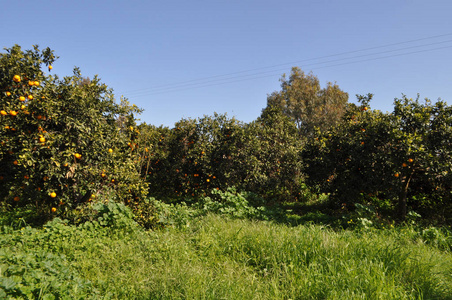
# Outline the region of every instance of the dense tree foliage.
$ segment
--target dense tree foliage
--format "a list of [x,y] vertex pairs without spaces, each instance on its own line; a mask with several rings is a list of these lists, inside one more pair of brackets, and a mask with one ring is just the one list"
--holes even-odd
[[233,187],[257,193],[266,198],[274,200],[290,199],[298,197],[299,189],[301,182],[301,162],[299,158],[299,152],[301,145],[295,125],[277,108],[267,108],[257,120],[248,124],[239,123],[235,118],[229,119],[224,115],[205,116],[196,120],[189,119],[178,122],[173,129],[160,128],[144,125],[140,127],[141,133],[147,132],[142,137],[146,149],[152,149],[151,154],[145,156],[142,165],[142,172],[149,181],[151,193],[161,197],[189,195],[194,196],[204,195],[214,189],[225,189]]
[[289,79],[282,78],[281,91],[269,95],[267,106],[256,120],[247,124],[220,114],[194,119],[182,119],[171,128],[136,123],[134,115],[141,111],[124,98],[117,104],[111,90],[96,77],[90,79],[82,77],[80,70],[74,68],[74,75],[60,79],[49,74],[56,57],[50,49],[24,51],[17,45],[0,54],[0,204],[4,207],[32,206],[44,217],[75,215],[87,203],[96,199],[121,201],[133,207],[136,216],[144,225],[152,223],[152,202],[145,199],[147,192],[162,199],[178,199],[189,197],[193,200],[233,188],[256,194],[268,203],[304,200],[309,189],[329,194],[337,206],[348,211],[361,204],[373,205],[379,217],[393,215],[402,221],[411,210],[439,222],[452,224],[452,108],[443,101],[423,102],[404,97],[395,100],[393,113],[385,113],[369,108],[372,95],[358,96],[358,104],[348,103],[348,95],[330,82],[323,90],[313,74],[306,75],[299,68],[293,68]]
[[1,137],[0,158],[0,201],[5,204],[19,206],[32,204],[45,215],[50,213],[57,214],[70,212],[81,203],[90,201],[95,197],[116,197],[121,200],[127,199],[132,194],[142,197],[146,192],[146,188],[139,175],[134,169],[133,157],[126,151],[128,135],[115,125],[118,116],[129,117],[135,112],[140,111],[134,106],[130,106],[125,102],[117,104],[111,91],[96,76],[92,81],[82,77],[80,71],[76,68],[73,76],[62,79],[45,73],[42,68],[47,65],[50,74],[51,65],[56,58],[50,48],[40,51],[37,46],[33,50],[23,51],[19,46],[15,46],[0,55],[0,133]]
[[299,67],[293,67],[288,80],[284,74],[281,80],[281,91],[276,91],[269,95],[267,99],[267,105],[280,107],[284,113],[294,121],[302,135],[312,136],[317,128],[321,130],[326,130],[337,124],[341,119],[344,113],[348,99],[348,94],[340,89],[337,84],[328,82],[326,88],[321,88],[318,78],[312,74],[305,74]]
[[385,113],[369,109],[370,95],[359,98],[360,106],[351,105],[346,113],[344,121],[341,125],[311,141],[304,150],[304,158],[308,166],[305,170],[309,176],[310,183],[320,186],[322,191],[332,193],[339,203],[349,204],[360,203],[371,203],[379,207],[381,211],[394,211],[397,218],[404,219],[407,213],[407,204],[422,214],[432,214],[435,210],[437,216],[446,217],[446,210],[451,210],[451,179],[452,163],[450,146],[452,122],[451,108],[441,100],[433,104],[427,99],[423,105],[418,99],[414,100],[405,97],[395,100],[394,113]]

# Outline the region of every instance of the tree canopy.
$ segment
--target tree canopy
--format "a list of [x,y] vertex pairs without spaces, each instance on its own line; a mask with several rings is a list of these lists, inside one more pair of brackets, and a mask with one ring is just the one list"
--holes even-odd
[[288,116],[295,122],[301,135],[312,135],[316,128],[323,130],[330,128],[340,121],[345,111],[348,100],[348,93],[341,90],[337,84],[328,82],[326,88],[321,88],[318,78],[311,73],[306,75],[299,67],[293,67],[288,80],[284,74],[281,79],[281,90],[274,92],[267,97],[267,106],[278,106]]

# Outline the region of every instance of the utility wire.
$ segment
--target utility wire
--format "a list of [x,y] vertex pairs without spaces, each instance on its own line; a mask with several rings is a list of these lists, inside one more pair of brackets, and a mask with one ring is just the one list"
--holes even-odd
[[[132,97],[147,95],[153,95],[184,90],[231,83],[247,80],[252,80],[267,77],[281,75],[273,73],[283,71],[286,69],[273,69],[279,67],[296,64],[303,62],[313,61],[350,54],[377,49],[410,43],[452,35],[452,33],[423,38],[401,42],[351,51],[314,58],[259,68],[219,75],[195,79],[176,83],[161,85],[144,89],[134,90],[126,92],[127,96]],[[352,60],[359,58],[372,56],[418,48],[448,43],[452,41],[451,40],[437,42],[431,43],[395,49],[377,52],[355,56],[317,62],[309,64],[304,64],[303,67],[330,64],[336,62]],[[323,66],[313,68],[315,69],[331,67],[368,61],[399,56],[448,48],[452,46],[435,48],[402,53],[380,57]],[[272,69],[268,71],[243,74],[264,69]]]
[[[182,89],[189,88],[189,89],[214,85],[252,79],[267,77],[269,76],[259,76],[262,75],[271,73],[270,76],[280,75],[280,72],[284,71],[287,69],[277,69],[268,71],[249,74],[205,81],[197,83],[175,84],[171,86],[151,89],[150,91],[138,91],[128,93],[136,96],[142,94],[159,94],[167,92],[178,91]],[[395,52],[410,49],[441,44],[452,42],[452,39],[447,41],[433,43],[425,45],[421,45],[392,50],[385,51],[361,55],[352,57],[338,59],[302,65],[303,67],[307,67],[349,60],[353,60],[359,58]],[[422,52],[444,49],[444,47],[436,48],[398,54],[386,56],[383,58],[412,54]],[[314,69],[324,68],[327,67],[355,63],[353,62],[322,66],[324,67],[315,67]],[[366,60],[359,60],[359,62],[365,62]],[[452,47],[452,46],[447,46],[446,48]],[[369,60],[374,60],[371,57]],[[276,74],[273,72],[279,72]],[[241,78],[241,80],[235,80]],[[232,81],[226,81],[228,80],[234,80]]]
[[[194,82],[199,81],[209,80],[213,78],[224,77],[232,75],[246,73],[254,71],[273,68],[288,65],[298,64],[302,62],[315,60],[344,55],[382,48],[393,46],[425,40],[448,36],[452,36],[452,33],[445,34],[428,37],[401,42],[389,44],[356,50],[350,51],[329,55],[313,58],[295,61],[293,62],[280,64],[258,68],[241,71],[220,75],[217,75],[195,79],[180,82],[154,86],[149,88],[134,90],[132,91],[139,91],[144,90],[155,89],[169,86],[170,87],[177,85],[181,85]],[[130,90],[126,92],[131,92]]]
[[[181,91],[200,88],[220,85],[233,83],[264,78],[269,77],[275,76],[279,76],[281,73],[272,73],[274,74],[267,75],[257,76],[244,79],[238,79],[227,81],[189,87],[184,87],[155,92],[145,93],[141,95],[135,95],[135,97],[156,95],[168,93]],[[419,53],[424,52],[444,49],[448,48],[452,48],[452,46],[446,46],[442,47],[411,52],[386,56],[367,59],[330,65],[317,67],[313,70],[319,69],[338,66],[359,63],[369,61],[377,60],[406,55]]]

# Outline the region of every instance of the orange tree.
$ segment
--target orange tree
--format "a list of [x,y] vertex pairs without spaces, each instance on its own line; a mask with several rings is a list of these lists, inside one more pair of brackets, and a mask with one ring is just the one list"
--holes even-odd
[[147,187],[140,181],[139,173],[134,170],[133,157],[125,150],[128,137],[117,125],[118,116],[129,120],[138,109],[124,101],[120,104],[116,104],[111,90],[96,77],[92,81],[82,77],[78,69],[74,68],[74,75],[63,79],[47,74],[41,69],[47,65],[50,73],[52,63],[56,58],[50,48],[40,51],[36,45],[33,50],[22,51],[17,45],[0,54],[0,131],[1,137],[0,160],[0,201],[9,205],[20,206],[32,204],[42,213],[62,213],[69,212],[80,203],[87,202],[98,196],[108,197],[115,196],[124,201],[133,195],[144,196]]
[[254,192],[270,200],[295,199],[299,196],[301,181],[301,164],[299,154],[301,144],[295,124],[276,107],[267,107],[256,121],[246,124],[239,122],[235,118],[230,119],[223,115],[206,116],[195,120],[191,119],[178,121],[173,129],[157,129],[150,127],[144,142],[149,150],[148,161],[142,164],[142,174],[145,174],[150,186],[150,192],[160,197],[197,196],[208,194],[214,189],[225,190],[229,187]]
[[372,95],[359,98],[360,106],[350,104],[343,122],[332,131],[325,133],[310,141],[304,150],[303,155],[307,165],[306,172],[309,176],[310,183],[318,185],[322,191],[330,192],[338,202],[352,204],[363,200],[379,206],[384,212],[384,208],[394,211],[397,218],[403,220],[407,213],[407,204],[414,208],[421,208],[423,204],[416,201],[422,198],[424,202],[429,202],[430,207],[439,208],[441,203],[450,199],[450,170],[452,163],[450,155],[450,146],[452,120],[451,110],[445,103],[440,101],[433,105],[428,100],[423,105],[417,100],[405,98],[395,100],[394,113],[384,113],[368,108]]
[[141,175],[144,180],[149,183],[149,191],[152,196],[157,196],[161,199],[174,196],[175,191],[171,183],[173,179],[168,162],[168,156],[171,155],[168,149],[168,140],[170,139],[172,132],[168,127],[157,127],[143,123],[138,126],[139,130],[139,134],[135,143],[139,146],[134,150],[137,152],[139,159],[139,166]]
[[256,120],[246,125],[233,158],[237,162],[234,172],[240,174],[241,182],[240,186],[245,190],[255,192],[270,201],[275,201],[298,200],[300,195],[303,176],[301,172],[302,162],[300,155],[300,151],[302,148],[302,141],[299,136],[295,123],[276,106],[267,106]]
[[147,125],[140,125],[141,138],[146,146],[145,151],[141,150],[143,160],[142,171],[150,184],[150,193],[162,197],[175,197],[187,195],[194,196],[202,195],[214,188],[223,188],[232,184],[227,173],[229,164],[224,164],[225,160],[229,161],[231,157],[227,155],[234,144],[229,141],[242,126],[234,118],[229,119],[224,115],[216,114],[212,117],[208,116],[196,119],[183,119],[176,123],[174,128],[157,128]]

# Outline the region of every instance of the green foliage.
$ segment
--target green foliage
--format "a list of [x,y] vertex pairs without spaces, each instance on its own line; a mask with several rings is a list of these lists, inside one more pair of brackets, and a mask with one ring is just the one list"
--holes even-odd
[[96,298],[97,292],[93,287],[90,281],[86,280],[71,264],[70,259],[66,255],[49,251],[45,247],[39,248],[35,248],[34,244],[39,240],[45,243],[58,238],[64,234],[68,238],[75,231],[71,229],[71,233],[65,230],[65,225],[58,220],[53,221],[55,222],[47,224],[44,230],[33,229],[29,227],[23,228],[19,231],[12,231],[7,235],[3,234],[0,238],[0,297],[11,299],[91,299]]
[[42,65],[50,65],[56,58],[50,48],[40,52],[38,47],[24,52],[16,45],[0,55],[0,134],[1,138],[0,155],[0,202],[13,207],[33,205],[43,219],[50,218],[56,215],[64,215],[83,203],[91,201],[93,197],[100,197],[114,193],[117,198],[124,201],[134,196],[142,198],[147,192],[145,183],[141,181],[139,172],[134,168],[134,155],[127,151],[128,133],[117,126],[119,117],[133,123],[133,113],[140,111],[134,106],[130,106],[124,98],[121,104],[116,104],[111,90],[96,77],[91,80],[82,77],[80,71],[75,67],[73,76],[61,79],[45,73],[42,69]]
[[287,80],[284,74],[281,80],[281,91],[272,93],[267,99],[267,107],[275,106],[281,108],[285,115],[289,116],[296,124],[302,136],[312,137],[315,132],[316,128],[324,131],[336,125],[341,119],[344,113],[348,99],[348,94],[340,89],[337,84],[328,82],[327,87],[322,89],[319,82],[318,78],[311,73],[307,75],[297,67],[293,67],[290,75]]
[[184,229],[190,227],[190,223],[193,221],[193,217],[197,213],[191,209],[183,202],[179,204],[167,204],[161,201],[151,198],[150,200],[155,208],[156,215],[154,224],[154,228],[164,228],[170,226],[175,227],[179,229]]
[[301,171],[303,163],[300,156],[300,151],[302,148],[302,142],[298,136],[296,127],[293,122],[276,107],[266,107],[258,119],[247,126],[245,131],[244,142],[245,147],[239,154],[240,165],[237,169],[237,172],[246,172],[243,177],[243,185],[236,185],[244,190],[251,191],[266,199],[279,202],[286,201],[296,201],[300,199],[303,188],[303,175]]
[[237,218],[262,219],[266,219],[265,214],[264,200],[255,194],[248,192],[237,192],[235,188],[228,188],[225,192],[214,190],[211,192],[211,196],[201,198],[194,206],[204,212],[208,212],[222,214]]
[[421,236],[425,243],[429,245],[432,245],[442,250],[452,251],[452,231],[448,230],[445,228],[430,227],[428,228],[422,229],[421,234]]
[[[344,121],[341,125],[311,141],[302,152],[307,166],[305,170],[309,177],[310,184],[318,185],[322,191],[332,193],[338,204],[345,203],[350,206],[356,203],[371,203],[384,213],[391,206],[398,219],[405,219],[409,205],[423,215],[422,208],[431,205],[445,213],[435,216],[439,222],[445,222],[451,205],[440,207],[450,199],[450,173],[452,162],[447,141],[451,140],[452,110],[441,101],[431,104],[428,100],[423,105],[417,100],[405,98],[395,101],[394,113],[385,113],[368,109],[372,94],[365,97],[359,97],[360,106],[349,105]],[[415,201],[427,193],[430,201]]]
[[[451,234],[433,227],[421,232],[414,227],[403,227],[387,230],[349,230],[333,231],[327,227],[314,225],[290,227],[272,222],[240,219],[209,214],[203,217],[188,218],[190,226],[173,225],[154,231],[113,229],[90,222],[77,226],[69,225],[57,219],[39,229],[27,227],[20,230],[5,227],[0,237],[0,292],[4,299],[38,299],[45,296],[49,299],[296,299],[443,299],[450,299],[452,283],[451,279],[452,261],[451,252],[439,243]],[[168,211],[176,208],[163,204]],[[108,215],[116,209],[108,208]],[[183,205],[175,210],[183,211]]]
[[229,119],[224,115],[216,114],[212,117],[206,116],[197,120],[180,120],[173,129],[157,128],[145,125],[140,126],[140,143],[145,145],[145,150],[142,154],[141,167],[142,176],[148,180],[151,194],[163,198],[174,198],[184,196],[201,197],[209,194],[213,189],[222,190],[232,187],[256,193],[270,201],[281,201],[287,198],[296,199],[301,196],[301,190],[302,178],[299,151],[301,144],[294,124],[276,108],[267,108],[257,120],[249,124],[238,123],[234,118]]
[[96,223],[103,227],[114,229],[120,229],[125,230],[130,229],[134,230],[137,224],[133,221],[134,215],[131,209],[121,203],[117,203],[110,201],[106,204],[100,203],[94,206],[94,210],[97,211],[96,218],[97,218]]
[[52,254],[42,250],[32,253],[20,254],[18,255],[10,249],[1,249],[0,252],[1,263],[0,298],[17,299],[84,299],[94,292],[89,281],[82,279],[78,272],[74,271],[64,256]]

